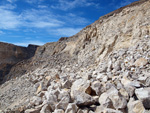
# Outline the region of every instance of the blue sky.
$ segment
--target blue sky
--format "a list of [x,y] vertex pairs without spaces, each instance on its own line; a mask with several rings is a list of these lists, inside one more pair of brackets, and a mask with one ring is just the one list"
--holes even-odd
[[63,37],[67,37],[71,36],[75,34],[88,25],[92,23],[98,19],[99,17],[104,15],[114,10],[131,3],[131,2],[138,1],[136,0],[0,0],[0,41],[3,42],[12,43],[17,45],[26,46],[29,44],[33,44],[42,45],[48,42],[52,42],[56,41],[60,38]]

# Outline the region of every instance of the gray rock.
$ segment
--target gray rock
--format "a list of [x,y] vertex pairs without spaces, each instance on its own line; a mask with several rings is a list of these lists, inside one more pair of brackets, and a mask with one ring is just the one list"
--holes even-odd
[[77,113],[78,109],[78,108],[75,103],[69,103],[65,112],[66,113]]
[[90,82],[89,80],[79,79],[80,80],[76,80],[73,84],[71,88],[71,97],[72,99],[77,95],[73,94],[76,93],[78,91],[79,92],[83,92],[89,94],[91,93]]
[[130,99],[127,106],[128,108],[128,113],[145,113],[145,109],[141,101],[137,100],[136,101],[132,98],[130,98]]
[[56,105],[56,109],[63,109],[65,111],[70,101],[70,97],[66,96],[67,97],[63,97],[60,102]]
[[112,102],[114,107],[117,109],[120,108],[118,109],[122,109],[126,108],[127,104],[127,103],[126,99],[118,94],[118,90],[114,87],[111,87],[107,92],[109,96],[109,98],[110,98]]
[[104,91],[101,91],[102,83],[101,85],[100,81],[95,81],[91,84],[91,88],[96,92],[96,95],[100,96],[100,94]]
[[109,96],[106,92],[102,94],[101,95],[99,99],[99,102],[101,106],[108,108],[113,108],[113,104],[109,97]]
[[139,88],[141,89],[137,89],[136,88],[135,93],[138,99],[142,101],[143,104],[146,109],[150,109],[150,88]]
[[37,106],[38,105],[42,104],[42,102],[43,102],[41,97],[34,96],[31,100],[30,103],[31,103]]
[[49,105],[47,104],[45,104],[40,111],[40,113],[51,113],[51,109]]
[[69,80],[67,80],[63,83],[62,84],[62,88],[66,88],[70,89],[72,84]]
[[76,91],[74,94],[75,94],[74,99],[75,103],[79,106],[83,106],[90,105],[94,104],[95,102],[94,98],[88,94],[87,94],[83,92]]

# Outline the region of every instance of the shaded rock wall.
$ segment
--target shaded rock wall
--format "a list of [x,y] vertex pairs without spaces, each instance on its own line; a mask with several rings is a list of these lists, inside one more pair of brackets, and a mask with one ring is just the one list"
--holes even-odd
[[38,46],[34,45],[29,45],[28,47],[24,47],[14,46],[16,45],[6,43],[0,42],[0,82],[1,82],[6,78],[8,78],[4,75],[7,75],[12,67],[12,66],[21,61],[27,59],[31,58],[34,54],[36,49]]

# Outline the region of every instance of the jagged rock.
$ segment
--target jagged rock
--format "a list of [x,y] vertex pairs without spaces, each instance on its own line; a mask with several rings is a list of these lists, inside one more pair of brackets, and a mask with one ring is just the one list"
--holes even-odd
[[58,103],[57,96],[53,94],[50,93],[52,92],[47,92],[49,93],[45,93],[45,97],[46,97],[45,103],[49,104],[52,110],[56,109],[55,108],[55,105]]
[[108,108],[113,108],[113,104],[109,97],[109,96],[106,92],[102,94],[101,95],[99,99],[99,102],[101,106]]
[[150,88],[149,87],[147,88],[143,88],[137,89],[136,88],[135,93],[138,99],[142,101],[143,104],[146,109],[150,109]]
[[127,107],[128,105],[128,113],[145,113],[145,109],[141,101],[137,100],[136,101],[132,98],[131,97],[130,102],[129,100]]
[[35,105],[39,105],[42,104],[42,98],[40,97],[35,96],[31,99],[31,103]]
[[129,99],[129,95],[127,91],[126,90],[122,88],[122,89],[119,90],[119,92],[127,101]]
[[71,98],[73,98],[77,95],[74,94],[77,92],[83,92],[89,94],[91,94],[90,81],[89,80],[79,79],[80,80],[76,80],[73,84],[71,88]]
[[75,103],[79,106],[83,106],[90,105],[94,104],[95,102],[94,98],[88,94],[87,94],[83,92],[76,91],[74,94],[75,95],[74,98]]
[[63,109],[65,111],[70,101],[70,97],[66,96],[67,97],[63,97],[59,103],[57,104],[55,108],[58,109]]
[[135,90],[135,88],[131,86],[125,86],[125,88],[131,98],[134,94]]
[[120,108],[118,109],[122,109],[126,108],[127,104],[127,103],[126,99],[118,94],[118,90],[114,87],[112,87],[107,91],[109,98],[110,98],[112,102],[114,107],[117,109]]
[[77,113],[78,109],[78,108],[75,103],[69,103],[65,112],[66,113]]
[[101,85],[100,81],[95,81],[91,84],[91,88],[95,91],[97,95],[99,95],[104,91],[101,90],[102,84]]
[[40,113],[51,113],[52,112],[50,106],[47,104],[45,104],[40,111]]
[[70,89],[72,84],[69,80],[67,80],[63,83],[62,84],[62,88],[66,88]]

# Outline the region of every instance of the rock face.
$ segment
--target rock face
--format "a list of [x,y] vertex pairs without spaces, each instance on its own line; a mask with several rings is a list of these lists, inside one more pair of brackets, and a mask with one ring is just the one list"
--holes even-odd
[[6,43],[4,43],[0,42],[0,82],[4,82],[7,77],[7,76],[4,75],[8,74],[13,65],[14,65],[21,61],[31,58],[33,55],[34,57],[34,54],[36,50],[36,48],[39,46],[34,45],[30,45],[27,47],[21,47]]
[[52,113],[116,113],[149,113],[150,93],[150,23],[150,0],[140,0],[106,15],[85,28],[75,35],[69,38],[65,37],[61,38],[58,42],[48,43],[42,46],[37,49],[33,58],[24,62],[20,62],[13,66],[7,76],[10,77],[16,76],[16,77],[6,82],[0,86],[0,108],[1,112],[21,112]]

